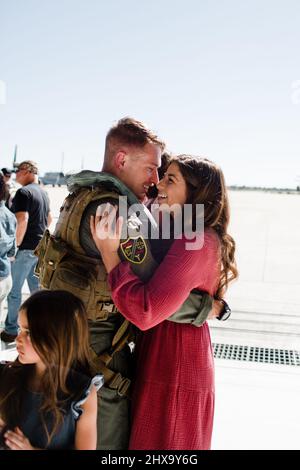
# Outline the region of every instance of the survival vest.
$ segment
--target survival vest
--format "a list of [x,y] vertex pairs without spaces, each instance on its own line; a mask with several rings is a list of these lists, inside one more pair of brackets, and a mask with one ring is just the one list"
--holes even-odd
[[[138,210],[138,219],[139,223],[136,227],[136,236],[121,241],[119,253],[121,258],[131,262],[133,271],[144,280],[150,277],[157,265],[152,256],[148,240],[141,235],[141,224],[151,223],[155,224],[149,211],[123,183],[112,175],[102,172],[83,171],[68,178],[68,188],[70,192],[63,204],[53,235],[47,229],[35,251],[38,261],[35,272],[39,279],[42,288],[54,290],[67,290],[81,299],[84,303],[89,321],[96,322],[106,321],[111,315],[119,314],[112,301],[110,289],[107,282],[107,274],[99,253],[99,258],[87,255],[80,239],[80,226],[84,214],[88,206],[95,202],[100,204],[109,200],[118,205],[120,195],[127,196],[128,207],[136,203]],[[129,340],[130,332],[130,324],[125,318],[121,325],[115,333],[109,353],[105,352],[99,358],[103,367],[97,367],[104,373],[105,381],[114,379],[113,373],[107,368],[114,354],[122,349]],[[132,220],[126,222],[134,225],[137,214],[133,214]]]

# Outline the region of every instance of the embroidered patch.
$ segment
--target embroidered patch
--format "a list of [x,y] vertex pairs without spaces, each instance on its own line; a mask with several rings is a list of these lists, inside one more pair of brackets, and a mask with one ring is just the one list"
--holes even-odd
[[147,247],[145,242],[143,238],[140,236],[141,237],[133,238],[129,238],[125,241],[121,243],[120,244],[120,248],[125,258],[130,262],[136,264],[140,264],[145,260],[147,253]]

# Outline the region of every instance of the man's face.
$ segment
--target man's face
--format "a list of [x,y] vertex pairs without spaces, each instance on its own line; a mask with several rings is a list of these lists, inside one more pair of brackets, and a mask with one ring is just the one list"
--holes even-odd
[[159,180],[157,170],[161,164],[161,148],[157,145],[150,143],[141,148],[137,148],[133,147],[128,149],[125,153],[124,162],[120,170],[120,178],[125,184],[138,198],[142,202],[146,200],[146,194],[149,187],[153,184],[157,184]]
[[29,180],[29,178],[31,175],[30,171],[29,171],[28,167],[24,166],[25,167],[21,166],[16,170],[16,181],[23,186],[27,185]]
[[8,184],[10,182],[11,178],[11,174],[7,174],[3,176],[5,183]]

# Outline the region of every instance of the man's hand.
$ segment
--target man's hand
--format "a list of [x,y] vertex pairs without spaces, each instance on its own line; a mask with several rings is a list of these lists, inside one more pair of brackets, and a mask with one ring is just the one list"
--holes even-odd
[[224,307],[224,305],[222,301],[214,299],[213,302],[212,308],[208,316],[208,319],[217,319],[222,311]]
[[4,436],[5,440],[5,443],[9,449],[14,450],[38,450],[33,447],[28,439],[23,433],[18,426],[13,431],[9,430],[5,432]]

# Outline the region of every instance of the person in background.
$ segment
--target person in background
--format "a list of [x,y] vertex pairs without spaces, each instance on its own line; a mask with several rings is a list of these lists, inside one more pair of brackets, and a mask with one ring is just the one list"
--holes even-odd
[[5,167],[1,169],[2,172],[6,183],[8,188],[8,193],[6,199],[5,204],[10,210],[11,208],[13,199],[17,190],[18,190],[20,186],[16,182],[12,180],[12,174],[16,171]]
[[223,297],[229,282],[237,277],[234,239],[228,234],[229,214],[229,201],[223,174],[220,168],[211,161],[182,154],[172,160],[163,178],[157,185],[158,191],[157,201],[162,212],[175,206],[182,209],[186,203],[191,205],[193,227],[196,221],[196,205],[204,205],[204,245],[195,249],[186,248],[191,240],[184,235],[174,240],[169,250],[149,281],[144,282],[133,273],[129,263],[120,259],[118,253],[122,223],[121,217],[113,229],[108,218],[112,214],[104,214],[91,219],[91,228],[94,239],[109,275],[108,280],[115,305],[125,317],[143,331],[138,340],[136,350],[137,367],[132,400],[132,426],[129,449],[139,450],[189,450],[210,448],[213,425],[215,392],[213,351],[207,322],[198,328],[188,324],[179,324],[165,320],[178,308],[193,289],[204,291],[217,298]]
[[21,303],[21,293],[23,285],[26,279],[31,293],[39,289],[39,284],[38,279],[34,274],[34,269],[37,262],[37,258],[34,254],[34,250],[41,239],[45,230],[50,224],[52,220],[48,195],[38,184],[38,168],[35,162],[28,160],[20,163],[16,171],[16,180],[22,187],[17,191],[12,204],[11,210],[15,215],[17,219],[17,225],[16,240],[18,251],[15,259],[12,263],[12,288],[8,297],[8,312],[5,323],[5,330],[0,333],[1,340],[7,343],[14,341],[17,335],[17,322],[18,310]]
[[11,183],[11,177],[13,172],[14,171],[10,169],[5,167],[6,168],[1,168],[1,171],[5,182],[9,187],[10,181]]
[[103,375],[94,373],[89,349],[87,315],[82,302],[74,295],[65,291],[53,291],[41,290],[30,296],[21,306],[18,317],[19,332],[16,341],[18,357],[14,362],[0,365],[0,424],[2,431],[3,446],[12,450],[63,449],[92,450],[96,449],[97,433],[97,390],[103,385]]
[[0,171],[0,321],[2,318],[2,307],[3,303],[10,291],[12,285],[11,270],[11,266],[9,258],[15,256],[16,248],[16,217],[9,211],[5,205],[5,201],[7,197],[8,191],[4,175]]

